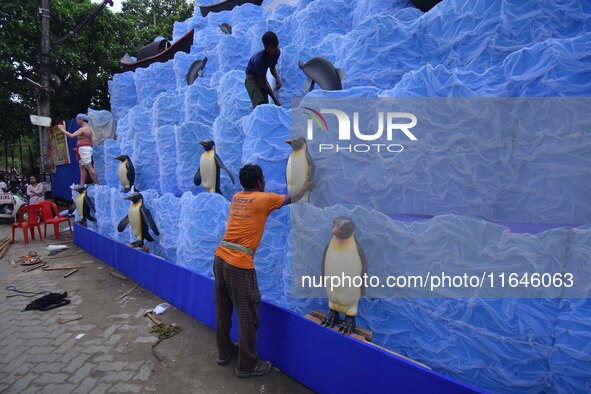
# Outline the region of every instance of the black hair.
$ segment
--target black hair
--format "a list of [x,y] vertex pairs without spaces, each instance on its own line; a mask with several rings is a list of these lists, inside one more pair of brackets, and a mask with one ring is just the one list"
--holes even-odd
[[266,47],[270,46],[277,47],[279,46],[279,41],[277,36],[274,32],[270,31],[267,31],[262,37],[262,41],[264,46]]
[[244,189],[253,189],[257,187],[259,180],[264,180],[263,173],[261,167],[255,164],[248,164],[243,166],[240,170],[239,175],[240,183]]

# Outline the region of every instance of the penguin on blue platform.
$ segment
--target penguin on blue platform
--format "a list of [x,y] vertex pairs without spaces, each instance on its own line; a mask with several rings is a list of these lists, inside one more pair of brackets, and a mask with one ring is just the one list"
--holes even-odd
[[117,228],[118,232],[123,232],[129,223],[133,234],[137,240],[129,245],[133,247],[142,247],[144,239],[151,242],[155,240],[149,233],[150,228],[155,235],[159,235],[158,229],[150,212],[143,204],[143,195],[137,191],[122,199],[133,201],[128,210],[128,214],[122,219]]
[[228,174],[233,184],[235,183],[233,175],[225,165],[215,151],[215,141],[208,139],[197,142],[203,146],[205,150],[200,158],[200,165],[194,177],[194,182],[197,187],[203,183],[204,189],[208,192],[215,192],[221,194],[220,185],[220,168]]
[[[335,276],[341,278],[346,276],[352,278],[358,276],[362,277],[367,273],[365,256],[355,237],[355,227],[352,219],[343,215],[334,219],[332,231],[333,236],[324,251],[322,262],[322,277],[329,276]],[[365,291],[363,284],[359,287],[353,285],[343,284],[338,288],[329,288],[330,280],[326,285],[330,312],[322,322],[324,326],[331,327],[338,326],[338,330],[348,335],[356,328],[355,318],[358,311],[358,304]],[[339,313],[345,314],[345,320],[341,321]]]
[[75,198],[75,203],[76,209],[80,218],[79,224],[86,226],[86,220],[96,222],[95,214],[96,210],[91,198],[87,195],[87,191],[86,187],[82,185],[79,185],[72,189],[79,193]]
[[[291,145],[292,151],[289,156],[286,169],[286,182],[288,190],[288,194],[290,195],[295,191],[300,190],[307,181],[311,181],[314,179],[315,171],[315,167],[314,162],[308,151],[306,139],[300,136],[289,140],[285,142]],[[308,190],[300,200],[300,201],[309,202],[309,196],[310,192]]]
[[135,177],[135,170],[131,160],[128,155],[121,155],[114,158],[115,160],[119,160],[120,162],[118,169],[118,178],[120,182],[124,189],[123,192],[128,193],[134,185]]

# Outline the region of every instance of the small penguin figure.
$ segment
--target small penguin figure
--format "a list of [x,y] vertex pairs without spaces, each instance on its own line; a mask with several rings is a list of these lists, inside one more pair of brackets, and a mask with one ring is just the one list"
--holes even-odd
[[87,194],[87,190],[85,186],[79,185],[72,189],[79,193],[75,198],[75,204],[78,214],[81,218],[78,223],[86,227],[86,220],[96,222],[95,213],[95,207],[91,199]]
[[137,191],[122,199],[133,201],[128,210],[128,214],[122,219],[117,228],[118,232],[123,232],[129,223],[132,231],[137,240],[129,245],[133,247],[142,247],[144,239],[145,239],[151,242],[155,240],[153,238],[149,232],[150,228],[155,235],[159,235],[158,229],[150,212],[143,204],[143,195]]
[[[286,182],[288,189],[290,196],[293,192],[301,189],[306,181],[311,181],[314,179],[315,171],[315,166],[313,160],[308,151],[306,139],[300,136],[289,140],[285,142],[291,145],[292,151],[289,156],[286,169]],[[300,201],[309,202],[309,198],[310,192],[306,192]]]
[[[333,237],[324,251],[322,262],[322,276],[336,276],[340,277],[347,276],[353,278],[357,276],[363,277],[366,273],[366,260],[364,254],[355,237],[355,227],[353,222],[349,217],[341,216],[334,219],[333,224]],[[326,288],[329,300],[329,306],[330,312],[321,324],[328,327],[337,326],[343,334],[350,334],[356,327],[355,317],[358,311],[358,304],[365,291],[364,286],[356,287],[352,285],[335,288]],[[346,316],[344,321],[340,320],[339,312]]]
[[221,194],[220,185],[220,168],[224,170],[230,177],[233,184],[235,183],[233,175],[224,164],[220,158],[215,152],[215,144],[213,140],[208,139],[197,142],[203,146],[205,150],[200,158],[200,165],[194,177],[194,182],[197,187],[203,183],[204,189],[208,192],[215,192]]
[[131,160],[128,155],[121,155],[114,158],[115,160],[119,160],[120,162],[118,169],[118,178],[120,183],[124,187],[123,192],[128,193],[134,185],[135,177],[135,170]]

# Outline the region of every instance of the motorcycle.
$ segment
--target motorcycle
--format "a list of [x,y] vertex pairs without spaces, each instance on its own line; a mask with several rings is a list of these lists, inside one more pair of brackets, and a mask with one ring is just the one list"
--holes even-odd
[[[3,182],[0,182],[0,219],[10,219],[15,223],[18,219],[17,215],[21,207],[22,207],[28,204],[28,199],[25,193],[22,192],[19,187],[15,186],[9,188],[7,184]],[[27,220],[26,216],[23,220]]]

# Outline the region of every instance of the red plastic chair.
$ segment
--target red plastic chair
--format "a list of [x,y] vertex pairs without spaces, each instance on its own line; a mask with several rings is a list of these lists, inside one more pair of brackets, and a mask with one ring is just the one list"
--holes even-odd
[[60,239],[60,223],[68,221],[69,229],[72,236],[72,230],[70,221],[69,217],[65,217],[59,216],[57,205],[51,201],[42,201],[36,204],[42,207],[42,216],[44,224],[44,236],[47,240],[47,224],[53,224],[54,230],[54,235],[56,239]]
[[[41,232],[39,220],[39,216],[42,210],[42,207],[36,204],[31,205],[22,206],[18,213],[19,220],[18,223],[12,223],[12,242],[15,243],[15,232],[16,228],[22,228],[24,240],[25,244],[28,244],[28,236],[27,229],[30,229],[32,239],[35,239],[35,227],[37,227],[39,234],[40,240],[44,239],[43,238]],[[25,212],[27,215],[27,220],[24,220]]]

